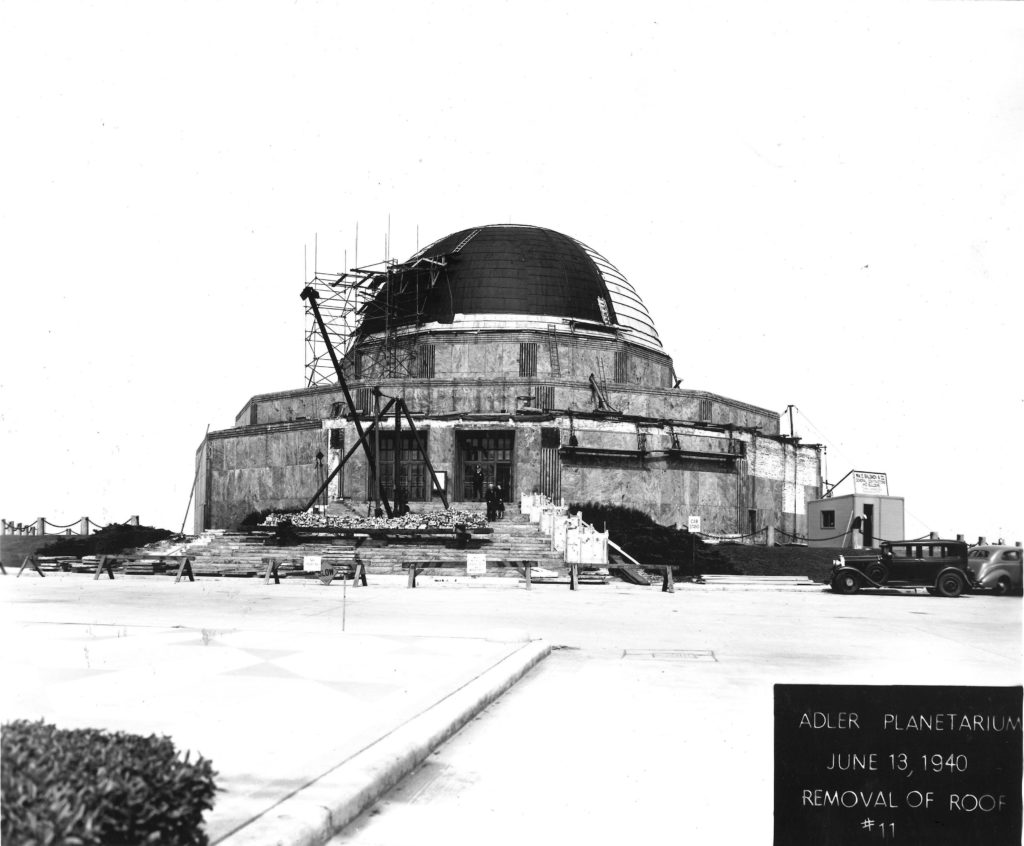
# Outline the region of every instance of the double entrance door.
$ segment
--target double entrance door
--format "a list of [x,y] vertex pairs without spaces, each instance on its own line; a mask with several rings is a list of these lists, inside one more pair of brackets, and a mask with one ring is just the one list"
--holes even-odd
[[500,486],[503,501],[512,501],[514,435],[513,431],[489,431],[485,432],[460,432],[460,472],[459,489],[462,500],[475,500],[482,499],[491,483]]

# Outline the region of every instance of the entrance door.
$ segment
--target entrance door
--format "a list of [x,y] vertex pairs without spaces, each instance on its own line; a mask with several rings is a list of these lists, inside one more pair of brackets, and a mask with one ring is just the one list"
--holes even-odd
[[874,547],[873,506],[866,503],[863,507],[864,517],[864,521],[862,530],[863,538],[863,546],[866,548]]
[[[482,431],[462,434],[460,439],[461,499],[470,500],[482,498],[489,484],[500,485],[504,502],[511,501],[513,480],[513,457],[514,433],[510,431]],[[476,490],[474,480],[478,467],[483,476],[480,492]]]

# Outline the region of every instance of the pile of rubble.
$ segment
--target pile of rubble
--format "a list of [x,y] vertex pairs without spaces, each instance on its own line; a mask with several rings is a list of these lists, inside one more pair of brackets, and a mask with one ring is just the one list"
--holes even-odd
[[400,517],[385,518],[363,517],[348,515],[330,515],[312,512],[292,513],[271,513],[265,517],[262,527],[272,527],[287,523],[298,528],[383,529],[421,529],[425,530],[452,529],[458,524],[469,530],[486,526],[486,518],[480,513],[455,510],[447,510],[420,514],[410,513]]

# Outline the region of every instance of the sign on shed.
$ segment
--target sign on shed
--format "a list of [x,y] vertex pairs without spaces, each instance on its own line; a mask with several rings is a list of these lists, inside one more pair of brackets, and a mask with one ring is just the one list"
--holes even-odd
[[318,555],[305,555],[303,558],[303,571],[321,573],[322,556]]
[[854,471],[854,492],[859,494],[878,495],[888,495],[887,475],[882,473],[858,471]]
[[467,575],[486,575],[486,554],[482,553],[467,553]]

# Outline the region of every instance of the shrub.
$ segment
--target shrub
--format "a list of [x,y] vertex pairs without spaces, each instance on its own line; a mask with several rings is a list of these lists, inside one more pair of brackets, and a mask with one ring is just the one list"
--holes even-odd
[[[681,578],[692,577],[704,572],[724,572],[711,566],[715,555],[703,541],[687,532],[660,525],[648,513],[628,507],[589,502],[569,505],[570,513],[582,512],[584,519],[600,531],[608,531],[611,539],[642,564],[671,565],[675,576]],[[610,550],[610,557],[615,555],[614,550]]]
[[0,836],[4,843],[45,846],[135,846],[148,843],[163,846],[204,846],[209,842],[201,826],[203,811],[211,808],[215,789],[213,764],[200,756],[190,764],[187,752],[181,760],[170,738],[88,729],[63,730],[42,721],[19,720],[0,726],[0,780],[3,794],[0,809]]
[[47,555],[81,557],[90,555],[116,554],[122,551],[139,547],[175,536],[171,531],[152,527],[113,523],[89,536],[64,536],[40,549],[38,554]]

